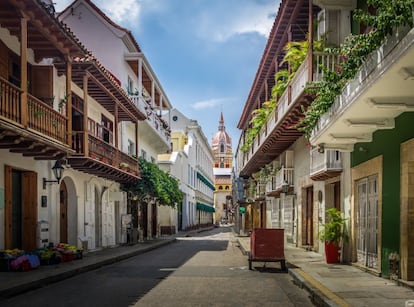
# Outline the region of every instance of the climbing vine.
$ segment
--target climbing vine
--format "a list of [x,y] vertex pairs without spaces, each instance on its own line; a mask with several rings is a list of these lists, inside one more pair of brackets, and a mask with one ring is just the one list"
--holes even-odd
[[414,0],[368,0],[368,5],[372,6],[376,10],[374,15],[360,9],[354,10],[354,18],[362,24],[367,26],[371,31],[367,33],[355,35],[350,35],[345,39],[343,44],[338,48],[326,49],[326,52],[340,55],[340,62],[334,71],[330,71],[326,67],[322,67],[324,74],[322,80],[313,82],[308,87],[308,91],[316,95],[314,100],[307,110],[304,110],[305,117],[298,125],[299,130],[304,132],[307,138],[309,138],[320,117],[328,110],[349,80],[353,79],[361,66],[364,62],[370,53],[379,48],[388,35],[392,35],[396,28],[408,25],[413,26],[413,10]]
[[[254,140],[268,120],[270,115],[276,106],[278,101],[295,75],[300,66],[307,56],[309,48],[309,40],[297,42],[292,41],[287,43],[284,49],[285,51],[285,55],[281,64],[288,63],[288,69],[279,70],[275,75],[275,84],[272,88],[270,100],[263,103],[262,107],[253,111],[253,117],[250,122],[250,126],[246,131],[245,141],[241,148],[242,152],[247,152],[251,146]],[[322,49],[322,44],[318,41],[314,41],[314,49],[318,50]]]

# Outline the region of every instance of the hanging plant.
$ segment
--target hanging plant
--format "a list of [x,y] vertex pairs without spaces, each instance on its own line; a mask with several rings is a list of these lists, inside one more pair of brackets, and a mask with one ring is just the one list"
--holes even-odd
[[412,27],[413,23],[413,10],[414,0],[368,0],[367,3],[375,8],[376,14],[372,15],[359,9],[354,11],[354,18],[362,24],[366,25],[372,30],[369,33],[356,35],[349,35],[344,41],[340,48],[326,49],[328,53],[341,55],[341,61],[334,71],[330,71],[326,67],[322,67],[324,74],[322,80],[310,83],[308,87],[308,91],[316,95],[314,100],[307,110],[303,110],[305,117],[298,125],[298,129],[304,132],[306,137],[309,139],[312,131],[318,123],[320,117],[327,112],[336,99],[341,93],[348,81],[353,79],[363,63],[364,63],[369,54],[380,47],[387,35],[391,35],[396,28],[408,25]]
[[[291,42],[287,43],[284,49],[285,51],[285,55],[281,64],[287,64],[289,68],[280,70],[275,74],[275,84],[272,88],[270,100],[263,103],[262,107],[253,111],[253,117],[250,123],[250,127],[247,129],[244,143],[241,147],[242,152],[247,152],[253,143],[254,140],[259,133],[262,127],[267,123],[269,116],[277,105],[278,99],[282,96],[291,80],[292,80],[300,66],[303,62],[308,54],[309,44],[308,40],[298,42]],[[321,44],[320,42],[314,42],[314,46],[318,49]]]

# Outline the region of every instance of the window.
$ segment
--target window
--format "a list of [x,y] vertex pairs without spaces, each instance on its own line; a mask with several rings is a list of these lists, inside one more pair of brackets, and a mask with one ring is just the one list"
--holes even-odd
[[132,140],[128,139],[128,153],[130,156],[134,156],[135,154],[135,144]]
[[151,163],[155,163],[154,164],[156,163],[156,159],[153,157],[151,157]]
[[144,160],[146,160],[146,154],[145,150],[141,149],[141,155]]
[[224,144],[220,144],[220,152],[223,153],[225,152],[225,148]]
[[220,162],[220,168],[224,168],[224,163],[222,162]]
[[133,82],[130,76],[128,76],[127,87],[127,91],[129,95],[134,95],[133,84]]
[[102,115],[101,119],[102,131],[102,136],[101,136],[104,141],[110,144],[112,144],[113,138],[113,122],[103,115]]

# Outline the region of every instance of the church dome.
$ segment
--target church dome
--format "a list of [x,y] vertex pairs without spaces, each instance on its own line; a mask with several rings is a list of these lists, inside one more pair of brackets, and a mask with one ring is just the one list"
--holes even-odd
[[212,141],[212,147],[213,151],[218,150],[221,145],[224,145],[225,151],[231,150],[232,145],[232,141],[229,135],[228,134],[225,130],[223,114],[221,112],[219,123],[218,132],[213,136]]

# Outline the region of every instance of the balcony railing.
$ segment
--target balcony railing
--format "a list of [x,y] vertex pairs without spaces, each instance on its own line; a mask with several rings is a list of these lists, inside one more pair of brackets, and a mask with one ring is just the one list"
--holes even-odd
[[259,182],[256,186],[256,198],[260,198],[265,197],[266,191],[266,183],[262,182]]
[[164,122],[161,119],[156,113],[152,106],[149,104],[147,102],[141,95],[130,95],[130,97],[133,101],[136,106],[145,114],[147,115],[147,120],[160,136],[160,137],[164,139],[167,144],[170,144],[171,141],[170,132],[168,125]]
[[278,192],[282,192],[282,187],[287,184],[291,188],[294,184],[294,168],[288,168],[282,167],[276,174],[272,176],[270,181],[267,184],[266,189],[266,193]]
[[74,149],[78,155],[88,157],[112,166],[116,168],[123,169],[135,175],[139,175],[139,171],[137,162],[136,158],[130,156],[114,147],[110,144],[103,140],[93,135],[88,134],[88,151],[86,154],[84,148],[84,143],[85,133],[80,131],[76,132],[74,130],[73,137],[73,141],[72,145]]
[[[28,103],[23,107],[21,101],[22,90],[4,79],[0,77],[0,116],[4,119],[16,125],[24,127],[26,124],[28,128],[33,130],[42,135],[58,141],[64,144],[67,144],[67,118],[39,99],[29,94],[27,99]],[[23,113],[27,114],[27,123],[23,123]]]
[[341,153],[336,150],[324,150],[321,153],[319,148],[316,148],[310,151],[310,175],[312,179],[317,180],[324,180],[338,175],[342,170],[342,164]]
[[256,154],[259,149],[267,140],[274,129],[280,125],[285,115],[289,113],[293,105],[304,91],[308,82],[312,81],[312,80],[309,80],[309,69],[312,69],[313,74],[313,81],[317,81],[323,77],[323,72],[322,65],[333,71],[339,62],[340,58],[339,56],[320,52],[313,52],[313,59],[314,63],[312,68],[309,66],[308,56],[302,63],[289,85],[289,86],[278,100],[275,108],[271,113],[266,123],[262,128],[259,133],[253,141],[248,151],[243,155],[244,165]]
[[[311,140],[320,135],[321,131],[333,124],[337,119],[337,114],[342,113],[345,109],[349,109],[351,105],[355,102],[360,95],[361,91],[361,88],[366,88],[366,82],[370,82],[375,77],[371,74],[378,68],[387,66],[387,61],[391,61],[398,60],[389,57],[391,52],[398,50],[405,50],[412,41],[411,27],[403,27],[395,30],[394,33],[386,38],[381,46],[375,51],[368,55],[364,62],[359,69],[359,70],[352,80],[349,80],[343,89],[341,94],[335,98],[334,102],[325,114],[320,117],[318,123],[314,128],[311,135]],[[378,74],[382,76],[383,72],[380,68]],[[410,35],[411,39],[406,39],[408,35]],[[414,6],[413,8],[413,17],[414,15]]]

